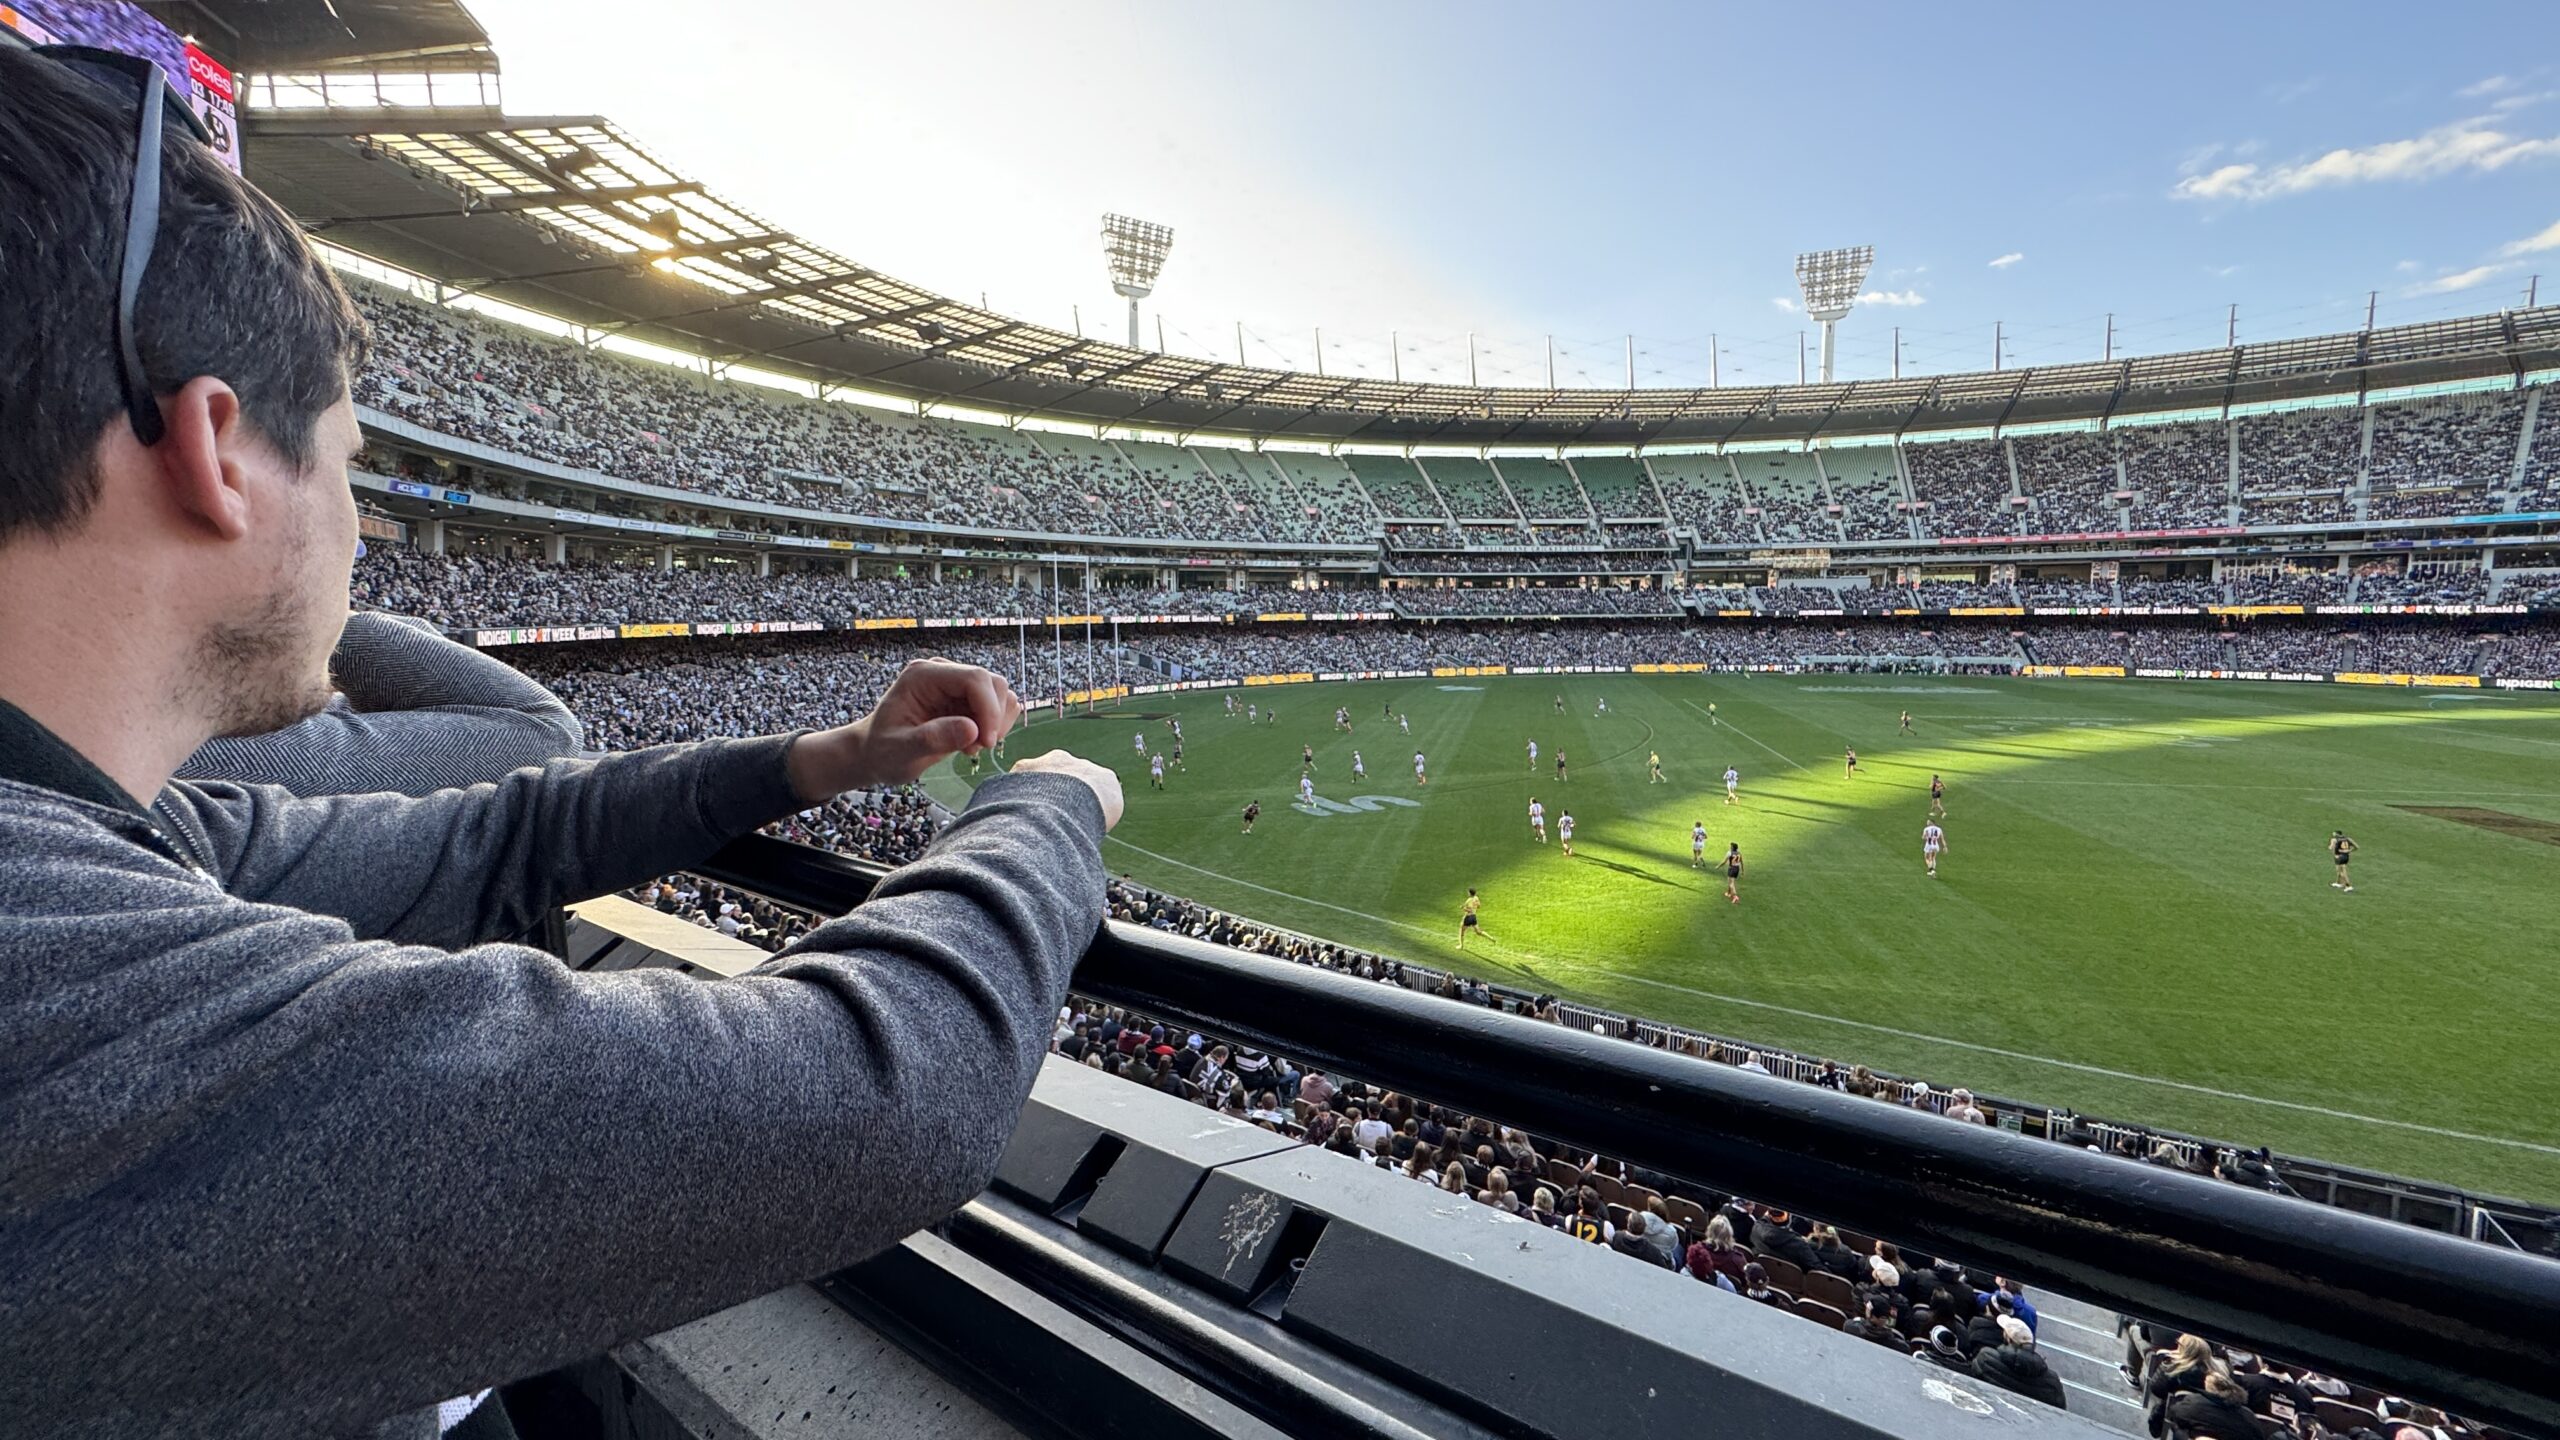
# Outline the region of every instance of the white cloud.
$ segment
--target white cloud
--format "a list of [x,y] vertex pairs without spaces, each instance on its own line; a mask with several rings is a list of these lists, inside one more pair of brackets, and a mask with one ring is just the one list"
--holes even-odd
[[1797,313],[1799,309],[1798,303],[1793,299],[1784,296],[1772,297],[1771,303],[1779,310],[1789,313]]
[[2408,296],[2418,296],[2447,294],[2473,288],[2515,267],[2506,263],[2490,263],[2442,275],[2408,288],[2403,293]]
[[2555,222],[2533,236],[2507,244],[2501,248],[2501,254],[2511,257],[2552,250],[2560,250],[2560,220]]
[[2280,105],[2290,104],[2311,94],[2319,88],[2320,82],[2317,76],[2303,80],[2266,86],[2264,92],[2271,102]]
[[2413,273],[2421,268],[2420,262],[2413,259],[2406,259],[2399,261],[2394,268],[2401,273]]
[[2248,163],[2230,164],[2180,180],[2170,192],[2173,198],[2193,200],[2262,200],[2333,186],[2383,181],[2417,181],[2465,171],[2492,172],[2521,161],[2560,158],[2560,136],[2545,138],[2519,137],[2490,127],[2486,118],[2471,118],[2417,136],[2358,148],[2337,148],[2310,160],[2269,167]]
[[1913,288],[1900,291],[1868,291],[1858,295],[1856,303],[1863,305],[1894,307],[1918,307],[1927,303],[1927,299]]
[[2021,262],[2025,257],[2022,252],[2008,252],[1997,257],[1988,262],[1988,268],[2004,269]]
[[2560,91],[2541,91],[2532,93],[2504,96],[2492,102],[2491,109],[2500,112],[2512,112],[2532,107],[2560,98]]
[[2477,98],[2502,92],[2512,87],[2516,82],[2506,75],[2501,74],[2489,76],[2455,92],[2460,98]]
[[2208,267],[2208,273],[2218,278],[2227,278],[2239,272],[2243,267],[2237,263],[2216,267]]

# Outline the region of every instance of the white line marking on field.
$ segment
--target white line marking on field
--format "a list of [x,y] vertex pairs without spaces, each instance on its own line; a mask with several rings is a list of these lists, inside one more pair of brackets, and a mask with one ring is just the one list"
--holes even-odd
[[1789,764],[1803,772],[1807,767],[1753,737],[1728,721],[1722,720],[1720,716],[1712,715],[1694,702],[1682,697],[1682,702],[1703,716],[1709,716],[1711,723],[1717,728],[1728,730]]
[[[1560,962],[1607,978],[1666,989],[1722,1003],[1770,1011],[1803,1019],[2112,1079],[2189,1092],[2223,1100],[2313,1114],[2370,1125],[2414,1131],[2440,1137],[2559,1155],[2559,1146],[2359,1114],[2328,1107],[2259,1096],[1961,1040],[1720,993],[1598,967],[1584,966],[1568,960]],[[1251,882],[1154,852],[1114,837],[1106,837],[1137,854],[1234,885],[1417,934],[1439,937],[1441,932]],[[1531,956],[1543,963],[1560,963],[1553,957]]]

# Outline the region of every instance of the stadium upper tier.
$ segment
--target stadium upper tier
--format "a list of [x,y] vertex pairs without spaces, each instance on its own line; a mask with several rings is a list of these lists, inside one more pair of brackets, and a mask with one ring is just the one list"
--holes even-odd
[[493,109],[252,108],[245,117],[248,174],[329,241],[461,288],[595,329],[802,379],[1026,415],[1169,431],[1404,445],[1651,445],[1817,437],[2098,418],[2127,413],[2363,394],[2377,388],[2524,374],[2560,364],[2560,306],[2236,347],[2050,367],[1797,386],[1671,389],[1493,388],[1282,371],[1128,348],[965,305],[855,263],[725,201],[602,118],[510,118]]
[[2400,401],[2017,436],[1631,455],[1318,453],[1080,435],[948,420],[810,398],[599,350],[359,281],[352,286],[377,338],[355,390],[359,403],[422,428],[542,464],[825,519],[1012,536],[1056,535],[1150,542],[1373,546],[1387,533],[1398,550],[1527,547],[1668,551],[1666,524],[1706,547],[1813,546],[2413,521],[2560,511],[2560,408],[2541,384]]

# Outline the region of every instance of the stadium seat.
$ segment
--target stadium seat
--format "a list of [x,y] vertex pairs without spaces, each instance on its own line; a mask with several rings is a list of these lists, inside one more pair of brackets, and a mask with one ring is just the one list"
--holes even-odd
[[2295,1435],[2294,1430],[2283,1421],[2270,1416],[2260,1415],[2255,1418],[2266,1440],[2291,1440]]
[[1622,1200],[1632,1209],[1645,1209],[1649,1200],[1662,1198],[1659,1193],[1645,1186],[1629,1183],[1622,1187]]
[[1599,1193],[1603,1201],[1611,1205],[1623,1205],[1625,1201],[1622,1184],[1609,1176],[1594,1173],[1586,1182]]
[[2335,1431],[2349,1432],[2359,1427],[2374,1427],[2378,1418],[2375,1411],[2326,1396],[2315,1397],[2313,1404],[2314,1415],[2322,1424]]
[[1581,1172],[1577,1166],[1561,1158],[1554,1158],[1547,1162],[1548,1179],[1553,1183],[1566,1188],[1568,1192],[1579,1187],[1582,1182]]
[[1806,1272],[1791,1262],[1764,1253],[1758,1257],[1772,1286],[1786,1290],[1792,1295],[1804,1292],[1808,1278]]
[[1803,1293],[1810,1299],[1824,1303],[1844,1313],[1858,1308],[1854,1290],[1847,1280],[1828,1272],[1815,1272],[1801,1275]]
[[1694,1236],[1702,1232],[1707,1220],[1707,1212],[1696,1202],[1685,1197],[1674,1196],[1666,1198],[1666,1210],[1672,1220],[1686,1232]]
[[1842,1329],[1846,1321],[1845,1312],[1839,1307],[1816,1300],[1807,1298],[1795,1300],[1793,1307],[1795,1313],[1801,1317],[1815,1322],[1835,1331]]

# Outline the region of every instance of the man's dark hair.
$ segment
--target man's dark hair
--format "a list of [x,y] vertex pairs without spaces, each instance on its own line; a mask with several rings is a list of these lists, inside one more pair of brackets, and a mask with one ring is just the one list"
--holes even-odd
[[[97,496],[92,450],[103,429],[125,412],[116,354],[114,245],[126,227],[139,112],[137,98],[52,59],[0,44],[0,374],[0,436],[0,541],[26,529],[56,533],[81,521]],[[344,292],[283,209],[225,169],[207,148],[172,127],[163,135],[160,216],[156,243],[140,290],[135,325],[146,377],[155,396],[169,394],[197,376],[213,375],[233,387],[257,431],[297,465],[308,465],[315,421],[339,398],[363,352],[365,328]]]

